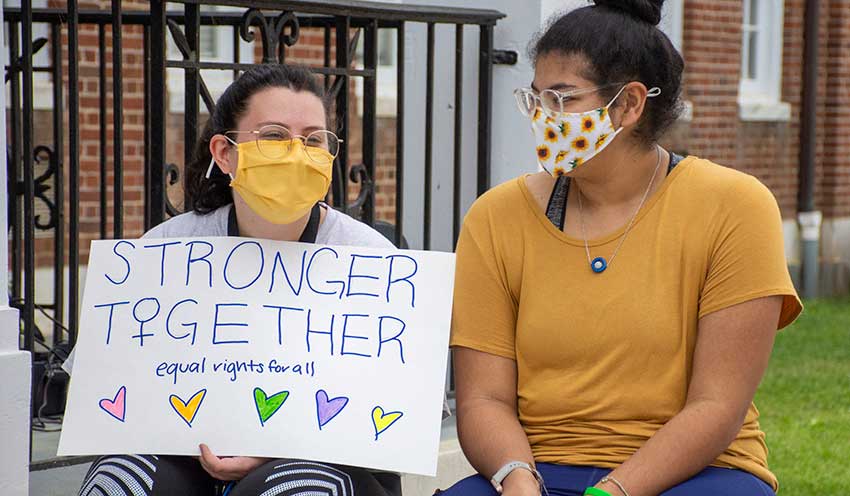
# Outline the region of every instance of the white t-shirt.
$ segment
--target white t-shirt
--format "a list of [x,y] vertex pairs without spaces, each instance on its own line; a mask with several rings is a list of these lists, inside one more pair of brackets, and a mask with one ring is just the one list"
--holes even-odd
[[[323,205],[327,212],[324,220],[319,226],[315,242],[317,244],[385,248],[390,248],[394,246],[388,239],[369,226],[352,218],[332,208]],[[210,236],[228,236],[228,223],[230,211],[234,207],[230,204],[219,208],[207,214],[200,214],[192,211],[174,217],[154,227],[143,235],[143,238],[164,238]]]

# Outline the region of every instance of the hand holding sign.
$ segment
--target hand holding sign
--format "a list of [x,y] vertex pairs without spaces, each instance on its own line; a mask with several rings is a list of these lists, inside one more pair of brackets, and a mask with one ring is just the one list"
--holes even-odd
[[428,474],[435,473],[450,322],[454,255],[439,253],[335,247],[234,238],[95,241],[92,246],[74,369],[59,454],[150,453],[196,455],[199,442],[207,442],[217,455],[301,458],[389,470]]

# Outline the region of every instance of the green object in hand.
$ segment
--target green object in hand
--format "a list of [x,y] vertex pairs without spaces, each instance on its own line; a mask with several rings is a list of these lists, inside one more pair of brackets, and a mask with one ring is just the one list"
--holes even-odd
[[585,496],[613,496],[612,494],[604,490],[594,487],[587,487],[584,493]]

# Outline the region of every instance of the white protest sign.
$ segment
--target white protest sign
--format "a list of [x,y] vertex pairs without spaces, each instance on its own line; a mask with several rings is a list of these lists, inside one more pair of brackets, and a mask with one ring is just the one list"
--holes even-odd
[[432,475],[436,472],[453,290],[454,255],[446,253],[327,246],[230,237],[93,241],[91,250],[75,361],[58,455],[124,454],[128,453],[198,455],[198,444],[207,443],[215,454],[309,459],[386,470]]

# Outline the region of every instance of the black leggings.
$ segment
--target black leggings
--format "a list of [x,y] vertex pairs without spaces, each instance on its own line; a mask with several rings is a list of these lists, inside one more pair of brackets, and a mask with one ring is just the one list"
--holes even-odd
[[373,472],[362,468],[321,463],[308,461],[280,459],[271,461],[257,468],[240,481],[233,483],[224,483],[211,477],[195,458],[182,456],[133,455],[115,455],[100,458],[93,463],[80,489],[80,496],[262,496],[334,495],[341,496],[401,496],[401,486],[400,477],[394,473]]

